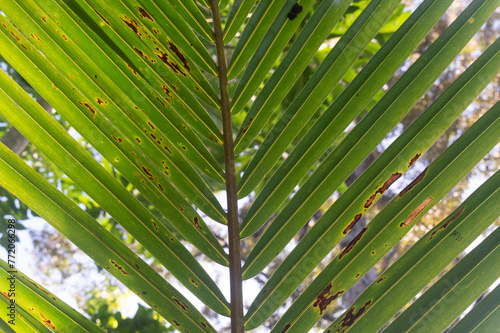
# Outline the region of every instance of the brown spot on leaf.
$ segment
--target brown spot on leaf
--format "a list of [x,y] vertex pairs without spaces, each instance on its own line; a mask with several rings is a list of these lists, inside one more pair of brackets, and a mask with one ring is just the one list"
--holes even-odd
[[166,105],[164,101],[158,97],[155,98],[161,103],[163,107],[166,107]]
[[42,16],[42,19],[45,23],[46,21],[46,16]]
[[122,18],[121,16],[122,21],[126,23],[129,27],[130,29],[134,31],[135,34],[142,38],[142,34],[139,31],[139,27],[137,23],[134,19],[130,18],[125,15]]
[[109,25],[109,23],[98,11],[94,10],[97,15],[107,24]]
[[432,232],[431,237],[426,241],[430,241],[433,238],[436,233],[442,229],[444,229],[454,220],[463,212],[464,208],[465,207],[463,207],[449,219],[440,227],[434,231]]
[[180,326],[180,324],[175,320],[173,320],[171,321],[175,324],[173,325]]
[[153,178],[152,173],[151,175],[150,169],[146,167],[143,165],[141,165],[142,170],[147,174],[148,178],[148,179],[152,180]]
[[161,89],[171,98],[173,97],[169,89],[164,85],[162,85]]
[[175,62],[169,60],[168,54],[160,50],[158,50],[159,54],[157,53],[156,53],[158,57],[159,58],[173,71],[177,74],[182,74],[183,76],[187,76]]
[[376,283],[380,283],[382,281],[386,279],[386,277],[381,277],[383,278],[378,279]]
[[432,197],[428,197],[420,204],[415,208],[405,221],[400,224],[400,227],[406,226],[410,225],[417,216],[433,201],[433,198]]
[[17,35],[17,34],[12,31],[11,30],[11,34],[15,37],[17,41],[21,41],[21,37]]
[[140,139],[136,137],[137,138],[135,138],[138,143],[141,143],[141,140]]
[[123,141],[122,138],[118,137],[115,137],[114,135],[112,136],[114,140],[119,142],[120,143],[124,142]]
[[120,267],[114,260],[110,260],[111,263],[124,274],[127,275],[128,275],[130,274],[125,271],[124,270],[121,265]]
[[169,47],[176,55],[183,64],[184,68],[188,71],[190,71],[190,67],[189,67],[187,59],[184,56],[180,51],[176,45],[169,41],[168,40]]
[[31,37],[39,41],[40,43],[41,41],[41,40],[38,35],[34,34],[31,34]]
[[282,329],[282,333],[284,333],[288,331],[291,326],[291,324],[286,324],[283,330]]
[[138,264],[134,262],[134,264],[137,269],[141,269]]
[[154,22],[153,18],[152,18],[146,10],[138,6],[135,7],[137,8],[139,12],[141,17],[149,19],[150,21]]
[[335,332],[339,332],[346,328],[351,326],[355,323],[356,319],[362,315],[365,311],[367,307],[371,304],[372,300],[368,300],[356,313],[354,313],[355,307],[351,307],[349,311],[345,314],[343,319],[341,320],[339,324],[341,325],[339,329]]
[[361,219],[362,215],[361,213],[357,213],[354,218],[346,228],[345,230],[344,228],[343,234],[347,234],[357,222]]
[[150,135],[155,141],[157,139],[155,135],[153,134],[155,133],[150,133]]
[[148,124],[154,131],[155,129],[155,128],[153,124],[149,121],[148,120]]
[[172,153],[169,148],[165,145],[164,146],[165,151],[166,149],[171,155]]
[[96,115],[96,111],[85,101],[81,102],[83,101],[79,101],[79,105],[80,104],[88,108],[94,116]]
[[100,98],[98,98],[96,99],[98,104],[102,106],[105,104],[108,104],[108,102]]
[[187,311],[188,311],[189,307],[182,301],[181,301],[178,299],[174,297],[173,298],[173,299],[182,310]]
[[329,283],[325,288],[316,298],[315,302],[313,303],[313,307],[318,307],[320,311],[320,315],[324,314],[323,313],[333,301],[341,295],[344,291],[344,290],[337,291],[334,295],[330,295],[332,287],[332,283]]
[[127,62],[127,66],[133,71],[134,75],[137,75],[137,71],[129,64]]
[[195,283],[197,282],[192,279],[190,279],[190,281],[193,285],[198,286],[198,283]]
[[194,219],[194,223],[196,228],[201,229],[201,226],[199,224],[198,217],[195,216]]
[[402,174],[398,172],[392,174],[391,175],[387,181],[380,187],[376,190],[374,194],[368,199],[364,205],[364,208],[369,208],[373,203],[375,199],[377,194],[378,194],[382,195],[394,182],[402,176]]
[[153,226],[156,231],[158,231],[157,225],[154,221],[153,223]]
[[158,183],[158,187],[162,190],[160,191],[164,191],[164,189],[160,183]]
[[51,320],[50,320],[47,318],[40,312],[40,315],[42,318],[43,323],[48,327],[53,330],[54,330],[57,328],[52,324]]
[[428,168],[427,168],[418,176],[407,186],[399,193],[399,197],[401,197],[403,196],[409,191],[418,183],[423,179],[426,173]]
[[143,296],[144,295],[148,293],[146,291],[142,291]]
[[408,167],[409,168],[413,166],[420,157],[423,154],[421,153],[417,153],[410,161]]
[[345,247],[339,255],[339,260],[348,253],[350,252],[355,245],[367,230],[367,227],[364,227],[358,234],[355,238],[353,238],[349,244]]

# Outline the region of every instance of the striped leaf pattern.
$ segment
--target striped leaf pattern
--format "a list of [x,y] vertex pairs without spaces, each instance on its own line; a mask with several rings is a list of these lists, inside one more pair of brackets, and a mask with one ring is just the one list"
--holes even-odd
[[[406,236],[418,220],[454,188],[500,142],[500,101],[490,108],[377,213],[373,207],[419,161],[500,72],[500,39],[487,46],[475,61],[347,187],[346,180],[394,129],[428,91],[500,5],[500,0],[473,0],[414,62],[408,60],[454,1],[450,0],[424,0],[410,15],[399,0],[348,1],[271,0],[129,0],[113,1],[91,0],[3,0],[0,9],[0,54],[103,159],[103,163],[85,148],[4,71],[0,72],[0,114],[153,256],[177,281],[207,308],[198,307],[111,232],[4,145],[0,143],[0,185],[17,197],[146,302],[180,332],[216,332],[222,330],[203,313],[231,317],[231,331],[309,332],[338,300]],[[497,228],[408,308],[407,304],[443,271],[466,248],[494,224],[500,213],[500,173],[493,169],[492,176],[385,271],[341,314],[325,326],[325,332],[372,332],[443,331],[500,277],[498,268],[500,233]],[[2,314],[1,331],[72,332],[100,332],[101,328],[22,273],[15,270],[20,296],[15,300],[20,321],[15,331]],[[457,332],[494,330],[498,311],[498,286],[451,330]],[[201,253],[219,270],[230,271],[229,295],[198,259],[193,253]],[[10,270],[6,261],[0,261],[0,303],[7,306],[15,299],[8,293]],[[255,299],[244,299],[243,281],[265,273],[266,278]],[[304,227],[335,193],[340,194],[303,234]],[[371,218],[345,246],[339,246],[367,217]],[[248,210],[238,210],[238,199],[248,198]],[[291,251],[283,251],[294,238],[301,238]],[[213,226],[227,228],[227,234],[215,234]],[[225,192],[227,203],[219,203],[221,189]],[[123,176],[130,185],[125,187],[115,173]],[[287,309],[276,318],[276,311],[285,304]],[[268,266],[279,259],[278,267]]]

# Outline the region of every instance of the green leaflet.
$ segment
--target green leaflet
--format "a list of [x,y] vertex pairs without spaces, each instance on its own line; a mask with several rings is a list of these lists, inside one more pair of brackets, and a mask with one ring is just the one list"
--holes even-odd
[[[173,62],[157,49],[149,62],[138,55],[138,51],[124,44],[124,42],[88,4],[80,1],[67,3],[63,5],[61,0],[57,0],[67,12],[74,11],[80,27],[90,35],[92,42],[97,44],[107,55],[97,60],[104,61],[109,57],[134,84],[138,86],[146,96],[169,116],[175,110],[191,127],[204,136],[215,142],[221,142],[221,135],[216,126],[198,101],[179,80],[173,73],[177,68],[181,69],[185,65]],[[159,22],[166,26],[166,32],[171,32],[172,28],[166,18]],[[136,41],[136,36],[129,28],[125,29],[131,41]],[[162,30],[157,33],[162,40],[166,37]],[[153,57],[155,62],[160,56],[162,64],[150,62]],[[145,45],[140,41],[136,47],[137,50]],[[155,15],[155,8],[146,7]],[[120,19],[119,26],[125,23]],[[139,94],[134,94],[133,98],[137,98]],[[71,6],[69,11],[65,5]],[[190,41],[196,46],[197,42]],[[152,33],[147,34],[151,37]],[[179,47],[183,46],[180,42]],[[154,65],[154,69],[150,67]]]
[[[79,80],[79,90],[85,93],[85,99],[77,101],[87,108],[92,117],[100,117],[101,113],[117,127],[129,141],[141,147],[142,152],[146,153],[151,158],[158,169],[163,170],[166,165],[169,169],[168,175],[170,179],[188,199],[197,204],[199,208],[214,216],[216,220],[224,221],[225,215],[218,202],[199,175],[178,150],[170,149],[175,146],[165,137],[162,142],[158,136],[152,137],[148,132],[152,128],[146,116],[135,103],[116,86],[114,81],[103,73],[101,69],[95,65],[87,55],[82,52],[78,53],[78,57],[88,61],[82,66],[62,52],[48,52],[47,56],[53,63],[57,63],[59,70],[64,72],[72,80]],[[27,17],[20,16],[24,13],[14,3],[4,4],[4,12],[8,13],[12,10],[18,17],[17,25],[31,32],[32,40],[41,47],[42,53],[50,45],[56,49],[58,48],[49,36]],[[73,49],[77,47],[72,44],[64,42],[62,36],[47,28],[49,32],[56,35],[59,45]],[[143,170],[142,174],[148,177],[147,172]],[[47,19],[47,24],[53,23]]]
[[[248,13],[249,13],[256,2],[256,0],[235,0],[232,6],[224,28],[224,43],[226,44],[230,42],[236,34],[247,17]],[[223,0],[219,3],[225,2]]]
[[95,0],[81,0],[86,2],[99,16],[108,22],[105,26],[110,28],[117,34],[119,39],[126,40],[126,44],[118,42],[117,44],[122,50],[133,46],[136,53],[155,71],[166,76],[167,80],[173,83],[176,81],[181,82],[192,93],[208,104],[217,108],[220,104],[216,94],[206,79],[199,71],[196,67],[191,65],[185,58],[181,52],[170,45],[162,45],[161,41],[153,31],[149,31],[146,27],[141,24],[140,15],[146,13],[133,7],[133,12],[118,2],[106,3]]
[[[402,238],[419,218],[458,183],[500,140],[500,103],[497,103],[466,132],[392,200],[322,271],[293,304],[274,327],[273,332],[279,331],[289,324],[291,329],[305,331],[314,325],[333,300],[341,295],[356,282]],[[336,223],[328,233],[319,239],[316,237],[313,242],[315,248],[324,248],[339,242],[343,237],[343,230],[349,226]],[[304,246],[313,236],[310,231],[287,258],[296,264],[305,257],[298,248]],[[305,270],[304,266],[295,265],[294,269],[301,268]],[[277,289],[273,294],[280,295]],[[310,260],[306,266],[312,266]],[[323,303],[322,299],[330,299]],[[314,248],[311,253],[315,254]]]
[[[496,228],[491,235],[484,240],[421,296],[385,329],[386,332],[442,332],[471,304],[489,287],[497,280],[500,274],[500,228]],[[460,240],[461,235],[455,234],[450,237]]]
[[[352,320],[349,320],[347,315],[340,316],[328,329],[334,331],[342,327],[341,331],[349,331],[354,332],[380,328],[408,303],[419,292],[429,283],[470,244],[500,215],[500,207],[497,203],[500,198],[500,172],[498,172],[477,190],[462,204],[445,219],[431,230],[415,244],[384,272],[362,293],[345,313],[354,313],[370,300],[370,306]],[[462,238],[457,241],[457,234]]]
[[[228,305],[219,289],[197,261],[183,245],[138,201],[117,181],[89,154],[46,112],[29,96],[20,89],[15,90],[17,85],[4,72],[0,72],[2,79],[3,85],[0,89],[0,105],[3,109],[2,114],[15,126],[22,129],[23,134],[43,153],[64,172],[83,190],[90,196],[133,236],[182,283],[201,300],[218,312],[226,315],[230,312]],[[199,247],[205,250],[219,262],[226,263],[228,258],[214,236],[208,233],[211,237],[205,237]]]
[[494,333],[498,328],[498,324],[500,317],[500,286],[498,286],[492,291],[462,319],[449,331],[450,333],[473,332]]
[[[241,180],[238,185],[238,193],[239,197],[247,196],[252,191],[262,178],[263,173],[267,175],[300,130],[352,65],[386,20],[399,1],[389,0],[391,1],[372,1],[329,53],[299,95],[287,109],[260,146],[245,171]],[[267,102],[271,105],[266,108],[266,112],[277,107],[273,100],[268,97]],[[250,109],[257,106],[256,100]],[[265,110],[261,109],[261,114]]]
[[[182,21],[184,21],[197,33],[202,37],[212,42],[215,42],[215,36],[212,29],[199,9],[194,2],[194,0],[173,0],[161,1],[155,0],[156,4],[164,9],[166,14],[173,17],[176,26],[182,29],[184,25]],[[181,20],[177,19],[178,16]]]
[[139,24],[141,11],[135,8],[133,12],[122,6],[112,3],[105,4],[96,0],[82,0],[100,17],[105,19],[107,23],[103,27],[107,34],[112,38],[121,51],[131,54],[130,59],[139,59],[136,68],[140,69],[144,66],[149,67],[161,81],[165,79],[170,83],[178,86],[183,85],[190,91],[181,97],[188,98],[192,93],[210,106],[217,108],[221,105],[217,95],[206,79],[199,71],[196,66],[192,66],[178,49],[176,45],[161,45],[161,41],[153,31],[149,31],[145,26]]
[[[287,5],[283,8],[257,49],[247,65],[245,63],[245,70],[236,88],[231,101],[231,113],[236,114],[245,107],[264,80],[299,25],[301,20],[312,4],[312,1],[305,0],[299,5],[303,8],[298,10],[292,15],[297,15],[293,20],[288,17],[293,8],[285,12]],[[351,1],[347,0],[336,1],[332,0],[323,0],[319,6],[300,33],[297,44],[287,52],[291,55],[285,58],[283,62],[291,62],[297,58],[297,67],[292,69],[293,82],[314,54],[336,23]],[[245,129],[253,116],[253,110],[247,114],[242,128]],[[243,149],[239,147],[239,136],[246,132],[240,132],[235,141],[235,153],[239,153]],[[263,89],[258,95],[266,96],[269,92]],[[295,53],[305,58],[294,57]],[[308,43],[305,48],[301,43]],[[281,69],[286,69],[282,63]],[[272,114],[272,109],[267,111]],[[282,75],[278,74],[275,79]],[[258,124],[257,128],[263,127]]]
[[[0,296],[3,302],[9,302],[1,307],[6,310],[10,304],[14,304],[15,308],[15,327],[17,332],[96,332],[103,332],[103,330],[96,326],[94,323],[59,299],[18,270],[14,270],[4,261],[0,259]],[[2,313],[2,319],[11,319]],[[26,326],[27,330],[23,330],[23,321]],[[12,283],[16,286],[14,288],[10,287]]]
[[[325,162],[315,172],[316,176],[322,179],[342,160],[342,172],[346,173],[342,181],[353,171],[411,108],[439,76],[439,75],[466,44],[500,2],[496,0],[482,3],[474,2],[463,13],[394,85],[334,150],[325,158]],[[241,226],[241,237],[247,237],[257,230],[274,212],[314,164],[361,110],[366,104],[360,100],[368,101],[366,95],[351,90],[347,93],[354,80],[334,103],[332,109],[326,111],[316,122],[265,186],[250,209]],[[356,105],[344,103],[343,96]],[[471,16],[475,19],[472,24],[468,20]],[[383,79],[377,76],[377,80]]]
[[[203,245],[205,238],[209,238],[211,233],[201,218],[192,207],[177,191],[170,183],[163,172],[155,168],[134,148],[125,140],[121,140],[121,133],[117,132],[103,117],[92,117],[85,106],[81,105],[76,101],[82,100],[81,94],[38,52],[27,43],[26,49],[17,47],[5,40],[5,36],[14,38],[11,34],[0,28],[0,44],[4,50],[3,54],[33,86],[39,92],[46,97],[64,118],[75,125],[75,129],[81,133],[85,133],[88,141],[107,159],[113,162],[119,171],[154,204],[163,215],[189,240],[206,250],[211,248]],[[144,172],[142,167],[147,168],[154,178],[139,176]],[[216,253],[207,250],[207,254],[218,262]],[[31,58],[26,58],[19,50],[24,50]],[[38,70],[42,70],[50,76],[45,78]],[[0,16],[0,22],[7,26],[7,22]],[[52,82],[58,82],[58,88],[54,89]],[[197,219],[200,229],[194,224]],[[227,264],[227,259],[221,263]],[[157,189],[164,189],[162,192]]]
[[[351,228],[394,182],[402,176],[433,144],[458,117],[495,76],[500,70],[500,40],[495,43],[448,88],[418,119],[402,133],[332,206],[316,224],[317,235],[323,234],[334,221],[345,220],[352,221]],[[253,276],[269,264],[273,253],[280,252],[321,205],[342,182],[346,176],[342,169],[343,163],[336,164],[329,174],[325,174],[330,161],[319,165],[320,171],[307,180],[290,201],[288,208],[282,211],[268,227],[248,256],[243,269],[245,278]]]
[[[264,56],[270,49],[273,44],[275,49],[279,54],[283,48],[297,28],[312,4],[312,0],[303,0],[298,2],[295,0],[263,0],[259,4],[245,28],[231,57],[228,67],[228,79],[233,79],[245,68],[248,76],[254,71]],[[295,20],[287,20],[287,14],[292,8],[296,2],[304,8]],[[233,115],[241,110],[235,110],[233,105],[231,112]],[[236,92],[232,97],[232,106],[237,93]]]
[[[329,0],[321,3],[298,36],[272,76],[258,95],[247,114],[236,139],[234,148],[236,155],[248,147],[274,113],[275,109],[286,95],[326,38],[352,2],[348,0],[337,1]],[[264,59],[249,77],[245,71],[241,82],[245,84],[243,89],[236,89],[233,105],[234,110],[239,110],[247,103],[266,77],[276,59],[271,57],[271,52],[265,55],[269,60]]]
[[217,77],[217,68],[215,63],[202,43],[192,30],[185,26],[185,20],[176,20],[175,23],[168,17],[173,14],[170,9],[168,15],[162,11],[160,7],[163,2],[158,5],[150,1],[142,1],[133,7],[137,8],[142,8],[140,17],[143,23],[147,26],[149,31],[151,31],[157,35],[161,35],[163,29],[184,54],[187,58],[191,60],[203,70]]
[[[134,119],[138,120],[142,118],[141,113],[145,113],[148,119],[143,121],[143,126],[150,130],[148,121],[156,125],[155,131],[167,136],[186,157],[196,166],[212,178],[220,182],[224,181],[222,171],[213,157],[193,131],[187,127],[183,120],[171,107],[172,103],[165,103],[174,98],[175,88],[171,91],[164,85],[155,90],[147,81],[141,80],[136,71],[132,71],[125,56],[121,57],[106,43],[91,30],[86,27],[65,3],[59,2],[59,6],[47,6],[47,1],[42,4],[48,12],[55,13],[62,22],[67,34],[71,36],[84,52],[95,60],[97,66],[103,69],[106,74],[116,82],[119,82],[121,91],[131,92],[133,101],[139,109],[134,107],[130,112],[134,115]],[[187,123],[203,135],[211,139],[221,135],[208,114],[204,116],[200,114],[198,120],[195,113],[195,117],[185,117]],[[168,47],[162,44],[162,48],[172,48],[176,51],[176,46],[167,40]],[[86,15],[81,8],[78,12],[81,16]],[[141,15],[150,15],[144,11],[140,11]],[[138,6],[132,6],[132,9],[143,8]],[[93,27],[99,32],[101,28]],[[103,39],[108,38],[101,33]],[[158,33],[163,30],[155,29]],[[152,21],[145,19],[146,23]]]
[[191,332],[207,332],[206,327],[211,327],[204,317],[176,290],[148,265],[137,256],[130,249],[55,188],[23,162],[19,157],[0,144],[0,172],[3,176],[0,180],[0,185],[23,201],[60,232],[68,236],[69,240],[90,256],[94,261],[105,268],[171,323],[175,322]]

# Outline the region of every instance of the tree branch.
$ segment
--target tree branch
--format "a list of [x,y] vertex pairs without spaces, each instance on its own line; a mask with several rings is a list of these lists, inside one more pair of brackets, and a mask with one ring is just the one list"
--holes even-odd
[[228,213],[227,211],[228,227],[229,251],[230,285],[231,293],[231,333],[244,333],[244,327],[241,262],[238,211],[235,165],[234,154],[232,128],[232,123],[229,100],[227,74],[223,40],[218,3],[216,0],[211,0],[217,52],[219,77],[219,85],[221,97],[221,106],[223,125],[224,150],[225,156],[226,186]]

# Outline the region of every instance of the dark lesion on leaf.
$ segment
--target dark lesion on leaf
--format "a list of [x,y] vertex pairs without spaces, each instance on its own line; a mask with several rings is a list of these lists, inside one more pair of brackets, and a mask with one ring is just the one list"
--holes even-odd
[[190,67],[189,67],[187,59],[185,57],[180,51],[176,45],[169,41],[168,40],[169,47],[175,54],[183,64],[184,68],[188,71],[190,71]]
[[366,231],[368,227],[364,227],[358,234],[355,238],[353,238],[349,244],[345,247],[339,255],[339,260],[348,253],[350,252],[355,245],[361,238]]
[[302,12],[303,8],[300,4],[299,6],[297,2],[296,4],[294,4],[292,8],[288,14],[287,15],[288,19],[292,20],[296,18],[298,14],[299,14]]
[[434,231],[432,233],[430,237],[427,241],[430,241],[434,236],[434,235],[442,229],[444,229],[454,220],[463,212],[464,208],[463,206],[457,213],[456,213],[447,221],[440,227]]
[[83,101],[79,101],[79,104],[88,108],[95,117],[96,113],[95,109],[92,108],[88,103],[89,102]]
[[41,42],[41,40],[39,36],[35,34],[31,34],[31,37],[34,39],[39,40],[37,41]]
[[409,168],[413,166],[420,157],[421,157],[422,153],[417,153],[410,161],[408,167]]
[[129,273],[128,273],[125,271],[124,271],[123,267],[118,265],[114,260],[110,260],[111,264],[112,264],[124,274],[127,275],[129,275]]
[[368,300],[356,313],[354,313],[355,307],[351,307],[344,317],[340,322],[340,327],[336,331],[336,332],[340,332],[349,327],[353,325],[358,317],[359,317],[365,312],[367,307],[371,304],[372,300]]
[[332,283],[329,283],[325,288],[316,298],[315,302],[313,303],[313,307],[317,307],[320,311],[320,315],[324,314],[323,313],[333,301],[339,297],[344,291],[344,290],[337,291],[334,295],[330,295],[332,287]]
[[357,214],[356,214],[354,218],[346,228],[344,229],[343,234],[347,234],[361,218],[363,214],[359,213]]
[[201,229],[201,227],[199,223],[198,217],[195,216],[194,219],[194,223],[196,228]]
[[96,100],[99,105],[103,106],[104,104],[108,104],[108,102],[100,98],[97,98]]
[[382,195],[392,184],[402,176],[402,174],[398,172],[392,174],[391,175],[385,183],[375,191],[375,193],[365,202],[364,207],[366,209],[370,207],[373,203],[375,199],[377,194],[378,194]]
[[94,10],[97,15],[107,24],[109,25],[109,23],[98,11]]
[[181,309],[187,312],[189,308],[183,301],[181,301],[175,297],[173,297],[173,299]]
[[124,15],[125,16],[121,17],[122,21],[137,35],[141,38],[142,38],[142,34],[139,31],[139,26],[135,20]]
[[51,320],[50,320],[47,318],[40,312],[40,316],[42,317],[42,322],[48,327],[53,330],[54,330],[57,328],[52,324]]
[[136,8],[137,8],[139,12],[141,17],[146,18],[153,22],[154,22],[154,20],[148,12],[144,9],[142,7],[136,6]]
[[418,183],[424,178],[428,168],[427,168],[418,176],[407,186],[399,193],[399,197],[401,197],[403,196],[409,191]]
[[158,49],[156,50],[160,53],[156,55],[160,58],[171,70],[177,74],[180,74],[184,76],[187,76],[175,62],[169,60],[168,54]]

